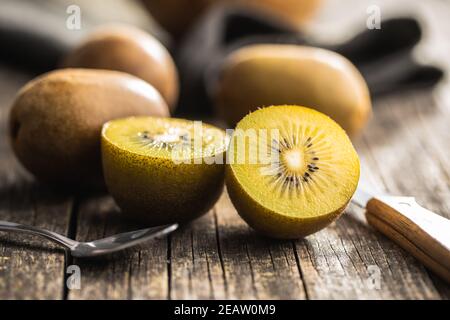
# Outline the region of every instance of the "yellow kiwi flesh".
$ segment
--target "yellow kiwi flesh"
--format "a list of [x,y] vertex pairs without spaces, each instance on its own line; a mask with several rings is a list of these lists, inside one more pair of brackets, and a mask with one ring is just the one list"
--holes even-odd
[[[293,239],[307,236],[327,226],[342,213],[355,191],[358,183],[360,170],[358,156],[344,130],[335,122],[324,114],[308,108],[296,106],[272,106],[252,112],[239,122],[231,139],[226,172],[227,188],[231,199],[242,218],[254,229],[266,235],[277,238]],[[266,153],[266,149],[279,155],[269,162],[251,161],[250,150]],[[256,132],[258,139],[257,146],[249,137],[249,132]],[[273,137],[271,133],[278,133]]]
[[102,132],[102,157],[104,174],[107,187],[119,206],[126,215],[149,225],[157,225],[191,220],[207,212],[214,204],[222,192],[224,181],[224,159],[227,145],[225,131],[209,125],[196,123],[183,119],[148,117],[133,117],[112,121],[104,125]]

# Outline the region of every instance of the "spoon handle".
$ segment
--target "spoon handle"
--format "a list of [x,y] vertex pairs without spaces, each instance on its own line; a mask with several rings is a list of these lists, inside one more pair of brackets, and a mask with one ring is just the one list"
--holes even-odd
[[96,256],[119,251],[138,245],[152,239],[164,236],[174,231],[178,228],[178,224],[173,224],[171,225],[167,225],[152,227],[145,229],[117,234],[109,237],[86,243],[81,243],[76,249],[72,251],[72,255],[77,257],[88,256]]
[[0,231],[24,233],[41,236],[47,239],[62,245],[70,249],[75,248],[79,243],[73,240],[54,232],[47,230],[31,226],[5,221],[0,220]]

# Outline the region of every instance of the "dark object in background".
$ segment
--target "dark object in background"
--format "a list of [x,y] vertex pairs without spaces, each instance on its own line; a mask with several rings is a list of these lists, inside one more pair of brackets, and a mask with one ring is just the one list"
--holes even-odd
[[[163,34],[145,15],[136,14],[140,7],[132,1],[127,0],[111,1],[83,1],[79,4],[81,8],[81,24],[79,29],[71,25],[69,18],[72,14],[68,9],[78,1],[67,0],[42,0],[38,1],[32,0],[0,0],[0,63],[4,63],[8,66],[17,68],[32,75],[37,75],[57,68],[63,56],[75,47],[79,45],[82,40],[100,25],[112,23],[129,23],[131,20],[134,26],[145,30],[166,44],[168,39]],[[103,8],[99,4],[104,2],[107,8]]]
[[420,42],[422,35],[422,31],[417,19],[406,18],[395,18],[381,22],[383,27],[379,30],[365,30],[346,43],[332,47],[323,47],[337,52],[346,57],[356,65],[364,77],[368,84],[371,93],[374,98],[391,93],[414,89],[425,88],[434,86],[443,76],[443,71],[433,66],[421,65],[414,60],[412,53],[415,46]]
[[69,46],[51,35],[31,29],[27,26],[9,25],[0,20],[0,41],[1,45],[0,56],[0,61],[7,63],[30,72],[36,75],[56,68],[60,58],[70,50]]
[[218,6],[211,9],[198,23],[186,37],[177,52],[176,59],[181,77],[181,94],[178,112],[183,115],[190,115],[211,114],[213,110],[209,92],[220,75],[220,68],[224,60],[230,52],[249,44],[269,43],[286,44],[311,45],[335,51],[345,56],[355,64],[367,81],[371,94],[375,98],[381,95],[409,89],[432,87],[442,78],[443,73],[440,69],[430,66],[422,66],[415,62],[411,56],[412,50],[421,38],[421,27],[414,18],[399,18],[383,21],[381,30],[364,30],[349,41],[340,45],[332,46],[308,41],[299,32],[275,17],[231,6]]
[[56,2],[23,0],[22,1],[6,0],[1,0],[0,19],[0,61],[34,75],[40,74],[56,68],[61,56],[68,52],[85,30],[89,30],[90,26],[89,19],[83,19],[83,30],[70,30],[66,28],[66,8],[62,2],[54,3]]
[[180,92],[179,105],[177,111],[181,116],[192,115],[212,114],[211,102],[207,92],[213,87],[220,73],[221,65],[228,54],[237,49],[246,45],[261,43],[281,43],[304,44],[303,36],[289,25],[280,20],[254,11],[228,6],[220,6],[212,9],[192,30],[182,42],[175,54],[175,59],[180,72]]

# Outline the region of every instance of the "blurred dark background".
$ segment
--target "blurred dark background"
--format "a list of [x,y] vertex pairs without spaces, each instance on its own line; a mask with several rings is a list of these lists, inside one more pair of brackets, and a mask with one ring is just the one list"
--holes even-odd
[[[424,2],[415,0],[391,1],[348,0],[344,2],[337,0],[323,0],[316,5],[300,23],[289,19],[275,10],[238,10],[239,19],[235,19],[236,14],[227,12],[230,1],[212,1],[215,5],[205,6],[201,0],[190,2],[182,0],[119,0],[115,1],[95,0],[0,0],[0,23],[0,63],[34,75],[53,69],[63,55],[76,45],[97,26],[114,21],[135,25],[154,35],[172,52],[181,74],[181,95],[177,114],[186,116],[212,115],[207,89],[208,84],[213,81],[214,75],[208,74],[209,70],[219,69],[224,56],[234,49],[249,43],[290,43],[320,46],[339,52],[350,59],[361,71],[369,85],[373,98],[384,95],[412,89],[433,88],[440,82],[448,65],[444,63],[450,46],[449,41],[441,38],[444,32],[433,32],[436,15],[448,15],[447,3],[438,0],[431,6]],[[81,8],[81,29],[72,31],[66,27],[66,21],[70,14],[65,11],[72,4]],[[381,11],[382,30],[368,30],[366,24],[375,6]],[[178,20],[167,22],[167,13],[181,15]],[[158,24],[149,11],[156,9],[158,18],[166,28]],[[214,10],[216,2],[223,2],[225,7]],[[177,29],[169,23],[178,23],[183,25]],[[191,16],[189,23],[184,20]]]

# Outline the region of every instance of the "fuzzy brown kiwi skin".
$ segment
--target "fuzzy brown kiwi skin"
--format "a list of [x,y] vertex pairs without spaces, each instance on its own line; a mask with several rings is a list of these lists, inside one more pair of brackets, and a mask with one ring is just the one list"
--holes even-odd
[[9,129],[11,145],[15,154],[24,167],[42,182],[65,189],[96,188],[104,188],[101,166],[100,134],[103,123],[113,119],[136,115],[170,116],[168,107],[157,91],[150,85],[136,77],[119,72],[102,70],[63,69],[40,76],[23,87],[14,101],[9,117]]
[[101,27],[93,32],[86,40],[68,54],[62,62],[62,67],[83,68],[89,68],[122,71],[133,75],[146,81],[155,87],[163,97],[173,112],[178,98],[179,87],[178,80],[178,73],[174,62],[170,54],[164,46],[155,38],[149,34],[137,28],[118,24],[112,25]]
[[324,228],[341,216],[348,204],[324,217],[307,219],[299,219],[294,217],[282,216],[262,206],[250,197],[237,180],[231,166],[227,165],[225,172],[227,190],[230,198],[238,213],[248,225],[258,232],[268,237],[280,239],[298,239],[303,238]]
[[122,150],[102,137],[102,160],[105,179],[108,190],[113,197],[125,216],[130,219],[152,226],[176,223],[186,223],[201,216],[210,210],[222,194],[224,186],[224,165],[219,163],[213,164],[176,164],[171,159],[157,158],[150,160],[148,156],[135,154]]
[[[309,107],[326,114],[342,126],[349,136],[356,137],[363,129],[367,123],[372,113],[372,106],[369,89],[363,77],[354,65],[344,57],[334,52],[318,48],[289,45],[266,45],[251,45],[237,50],[230,54],[223,66],[222,76],[214,98],[219,115],[232,127],[250,112],[264,106],[277,105],[301,105]],[[243,92],[258,92],[258,94],[243,94]]]

